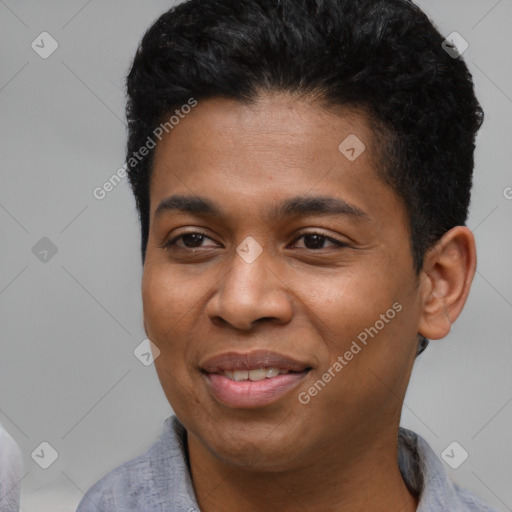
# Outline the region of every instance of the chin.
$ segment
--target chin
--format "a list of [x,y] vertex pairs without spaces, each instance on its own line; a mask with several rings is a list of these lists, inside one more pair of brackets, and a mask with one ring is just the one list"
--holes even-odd
[[298,447],[304,448],[304,435],[294,435],[289,430],[278,433],[259,428],[254,430],[249,428],[243,432],[228,430],[215,433],[210,430],[201,440],[215,457],[227,464],[243,469],[257,471],[284,471],[292,467],[298,455]]

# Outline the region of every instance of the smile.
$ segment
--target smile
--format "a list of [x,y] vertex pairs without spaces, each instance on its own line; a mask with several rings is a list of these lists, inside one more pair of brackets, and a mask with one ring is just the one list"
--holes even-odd
[[201,366],[202,374],[209,392],[215,400],[229,407],[236,408],[252,408],[263,407],[275,403],[299,385],[312,368],[309,364],[300,361],[294,358],[267,351],[254,351],[244,354],[232,352],[223,354],[210,358]]
[[274,367],[264,368],[250,370],[223,371],[223,375],[229,379],[239,382],[249,380],[254,382],[259,381],[266,379],[270,379],[280,375],[289,373],[289,369],[281,369]]

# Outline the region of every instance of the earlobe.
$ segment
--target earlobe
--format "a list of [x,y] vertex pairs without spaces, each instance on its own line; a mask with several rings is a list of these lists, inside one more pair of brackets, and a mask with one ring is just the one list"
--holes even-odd
[[420,321],[418,327],[418,332],[429,339],[440,339],[448,335],[453,324],[461,312],[467,299],[476,268],[476,248],[473,234],[466,226],[457,226],[446,233],[425,256],[420,285],[422,298]]

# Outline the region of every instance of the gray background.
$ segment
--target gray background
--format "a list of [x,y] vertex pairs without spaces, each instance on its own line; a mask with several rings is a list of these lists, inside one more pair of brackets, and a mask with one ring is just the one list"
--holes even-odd
[[[144,337],[140,291],[139,233],[134,202],[126,181],[120,184],[101,201],[93,198],[92,189],[103,184],[123,164],[125,139],[123,79],[140,37],[154,19],[173,4],[169,1],[99,0],[0,0],[0,178],[0,320],[2,329],[0,367],[0,421],[22,447],[24,460],[22,512],[72,511],[85,492],[102,474],[146,449],[160,433],[163,421],[171,412],[152,366],[145,367],[132,354]],[[511,169],[512,59],[511,0],[431,0],[419,2],[445,35],[457,30],[470,44],[464,56],[474,76],[478,96],[488,117],[478,139],[474,192],[469,225],[475,232],[479,256],[478,270],[466,308],[447,339],[432,343],[416,364],[404,407],[402,424],[424,436],[439,455],[455,439],[469,452],[469,458],[455,471],[446,466],[452,478],[472,490],[500,511],[512,510],[512,446],[510,436],[512,422],[511,333],[512,323],[512,232],[510,225],[512,211]],[[59,42],[58,50],[45,61],[31,48],[32,41],[45,30]],[[30,455],[45,440],[60,453],[55,463],[43,471]],[[46,263],[39,260],[31,250],[45,236],[59,249]]]

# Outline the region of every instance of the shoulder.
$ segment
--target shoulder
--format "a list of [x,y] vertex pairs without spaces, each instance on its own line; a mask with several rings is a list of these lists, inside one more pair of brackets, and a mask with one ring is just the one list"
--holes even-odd
[[461,506],[460,510],[471,512],[497,512],[496,510],[490,507],[486,504],[478,497],[469,491],[461,487],[455,482],[453,484],[457,498],[462,506]]
[[119,466],[108,473],[92,486],[87,492],[77,508],[77,512],[95,512],[98,510],[105,512],[109,512],[126,509],[127,511],[133,509],[126,507],[137,504],[137,496],[151,485],[151,448],[146,453]]
[[171,512],[175,510],[176,503],[187,503],[192,500],[189,495],[191,486],[188,482],[188,472],[183,451],[182,441],[176,433],[176,422],[174,416],[165,421],[163,435],[145,453],[117,467],[108,473],[90,488],[81,500],[76,512],[132,512],[144,510],[144,512]]
[[432,449],[425,439],[410,430],[399,428],[399,463],[402,474],[408,486],[418,493],[420,498],[417,512],[444,512],[448,510],[452,512],[496,512],[471,492],[461,487],[450,479],[441,459]]

